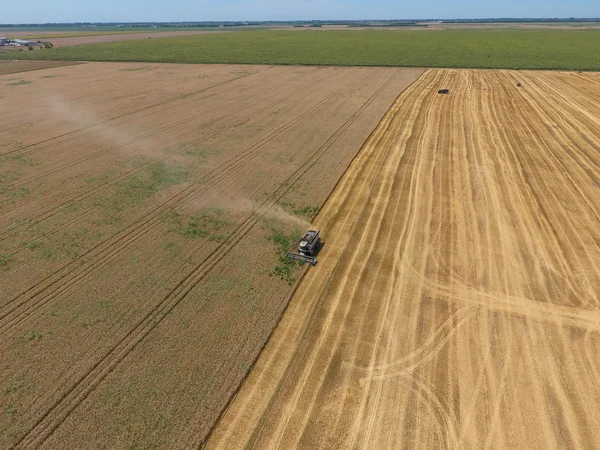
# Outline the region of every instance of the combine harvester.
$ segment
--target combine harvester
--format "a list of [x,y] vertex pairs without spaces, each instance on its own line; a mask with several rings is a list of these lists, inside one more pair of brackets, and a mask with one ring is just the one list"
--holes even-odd
[[314,256],[319,247],[320,241],[320,232],[317,230],[308,230],[298,243],[298,253],[288,252],[285,257],[309,263],[314,267],[317,263],[317,258]]

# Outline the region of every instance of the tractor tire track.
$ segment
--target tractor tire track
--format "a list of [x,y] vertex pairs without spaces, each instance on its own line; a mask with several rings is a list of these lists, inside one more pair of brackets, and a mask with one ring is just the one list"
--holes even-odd
[[[3,334],[30,314],[67,289],[89,273],[104,265],[110,259],[121,252],[161,222],[158,215],[167,214],[174,210],[180,205],[198,196],[231,177],[247,164],[264,152],[266,147],[283,138],[296,127],[306,120],[342,92],[358,83],[367,76],[367,71],[347,85],[341,88],[295,119],[275,130],[262,140],[248,149],[239,153],[206,176],[173,195],[135,221],[122,231],[104,240],[53,274],[12,299],[0,308],[0,335]],[[60,287],[46,297],[34,300],[38,296],[55,285],[60,283]],[[28,309],[20,313],[15,312],[24,306]],[[24,305],[33,300],[35,302],[28,307]],[[72,267],[80,270],[76,272],[68,269]],[[9,306],[17,302],[15,306]]]
[[[194,140],[174,152],[170,153],[163,158],[157,159],[150,162],[130,171],[124,173],[90,190],[63,202],[56,206],[35,216],[30,219],[31,224],[21,228],[17,231],[8,230],[0,234],[0,242],[11,238],[20,232],[27,229],[53,217],[63,209],[68,207],[76,203],[97,195],[106,190],[111,188],[117,183],[125,179],[141,172],[155,164],[166,161],[176,155],[184,153],[186,149],[190,148],[206,139],[210,139],[234,127],[241,125],[253,117],[304,93],[304,89],[302,88],[297,91],[266,106],[256,111],[251,111],[245,116],[234,122],[231,122],[213,132]],[[104,168],[95,173],[82,175],[81,179],[90,177],[101,173],[105,170]],[[79,178],[68,185],[63,185],[62,188],[68,189],[69,186],[76,185],[79,180]],[[17,205],[14,209],[27,206],[27,203]],[[70,222],[62,225],[57,230],[69,225],[74,222]],[[4,213],[11,212],[10,207],[3,210]],[[89,214],[96,210],[96,208],[91,208]],[[47,233],[52,235],[55,230],[52,230]],[[75,221],[79,220],[82,217],[78,217]]]
[[286,193],[305,174],[320,160],[323,155],[369,106],[381,92],[389,86],[399,72],[395,72],[344,124],[320,147],[312,155],[306,163],[297,170],[252,214],[232,233],[226,243],[221,244],[217,249],[188,275],[150,312],[83,377],[59,400],[51,407],[25,436],[17,442],[15,448],[35,448],[42,444],[65,419],[98,385],[167,315],[206,275],[209,271],[231,251],[236,245]]
[[[567,73],[519,72],[524,89],[514,87],[516,75],[507,71],[429,70],[397,99],[341,180],[315,221],[328,243],[319,257],[319,266],[309,270],[296,291],[277,329],[241,388],[204,445],[208,448],[457,448],[551,448],[600,446],[597,430],[598,366],[592,355],[598,353],[600,322],[595,275],[600,267],[599,193],[600,165],[600,124],[596,99],[600,93],[600,79],[578,79]],[[435,93],[440,87],[450,87],[448,98]]]
[[[94,124],[89,125],[76,130],[30,144],[18,148],[8,152],[1,153],[0,156],[1,157],[33,148],[43,144],[50,143],[64,137],[68,138],[81,132],[129,116],[156,108],[161,108],[170,103],[176,102],[183,97],[177,96],[177,97],[145,106],[136,110],[130,111],[126,113],[102,120]],[[199,90],[185,95],[184,98],[188,98],[204,92],[236,81],[250,75],[246,74],[201,89]]]

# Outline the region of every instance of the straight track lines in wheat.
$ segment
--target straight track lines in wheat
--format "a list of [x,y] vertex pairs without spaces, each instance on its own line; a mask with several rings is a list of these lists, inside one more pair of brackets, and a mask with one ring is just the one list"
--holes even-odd
[[[61,282],[60,292],[51,294],[52,298],[42,298],[32,306],[34,310],[39,306],[44,304],[79,280],[89,272],[102,265],[109,259],[120,252],[160,222],[157,213],[167,211],[167,213],[175,209],[178,204],[204,192],[231,175],[244,164],[259,156],[265,150],[261,145],[270,144],[275,140],[281,140],[299,124],[306,120],[315,112],[337,96],[342,91],[354,85],[368,75],[366,73],[351,82],[350,84],[339,89],[317,105],[295,119],[269,134],[263,141],[251,147],[251,152],[240,152],[239,158],[235,157],[222,165],[222,169],[211,172],[207,178],[198,183],[192,184],[163,202],[122,231],[106,239],[56,272],[8,302],[3,308],[12,303],[67,267],[73,266],[84,271],[66,282],[63,280],[72,272],[67,272],[30,296],[11,310],[0,317],[0,321],[5,321],[7,316],[24,304],[56,283]],[[0,323],[0,334],[5,333],[8,329],[6,323]],[[108,242],[108,247],[93,254],[91,253]],[[82,261],[90,262],[91,266],[83,267]],[[17,322],[11,321],[8,326],[11,329]],[[21,318],[25,318],[28,314],[28,309]],[[117,244],[121,244],[118,248],[114,249]],[[100,260],[97,253],[101,254]]]
[[[207,115],[214,114],[214,111],[199,108],[199,112],[189,115],[183,119],[171,120],[173,122],[163,121],[164,124],[147,132],[143,132],[125,141],[91,153],[87,153],[83,156],[79,158],[74,158],[66,156],[67,163],[61,160],[54,162],[49,165],[44,165],[45,172],[37,172],[31,177],[27,179],[20,179],[18,184],[10,186],[15,187],[26,186],[32,181],[48,175],[85,162],[90,161],[97,157],[102,157],[109,153],[119,149],[124,148],[134,142],[151,137],[180,126],[192,123],[199,118]],[[102,130],[110,130],[110,128],[118,127],[119,123],[115,124],[105,124],[101,130],[96,129],[88,131],[83,135],[72,136],[68,139],[79,139],[88,134],[92,135]],[[239,99],[235,98],[231,98],[226,102],[219,108],[225,110],[231,105],[239,104]],[[252,90],[245,93],[249,96],[252,91],[265,92],[260,84],[252,86]],[[172,107],[180,109],[187,105],[183,103],[175,103]],[[227,120],[227,116],[216,118],[215,121],[222,120]],[[168,116],[168,111],[162,111],[162,116]],[[199,102],[203,98],[193,99],[193,102]],[[66,141],[59,144],[63,145],[70,143]],[[127,119],[131,120],[134,118],[128,115]],[[55,145],[47,147],[53,149]],[[227,125],[225,125],[222,129],[226,129]],[[27,153],[21,153],[24,155],[30,155]]]
[[[432,249],[436,240],[441,238],[441,229],[433,229],[434,208],[440,208],[443,194],[451,189],[442,182],[450,179],[447,174],[450,167],[446,160],[452,152],[449,132],[453,127],[454,106],[462,101],[462,96],[459,91],[449,99],[434,99],[422,107],[427,113],[414,134],[418,137],[411,150],[420,156],[409,181],[406,196],[409,200],[405,208],[405,217],[402,231],[395,247],[394,256],[394,267],[406,259],[415,258],[420,273],[427,278],[440,275],[439,265],[428,268],[428,261],[432,260]],[[458,448],[456,425],[456,416],[443,397],[438,397],[412,375],[421,366],[437,357],[459,327],[460,322],[452,327],[433,350],[404,369],[401,373],[408,383],[417,385],[413,392],[430,410],[430,418],[440,431],[443,445]],[[376,394],[370,403],[375,410],[366,416],[367,422],[362,441],[363,447],[377,444],[371,442],[373,434],[378,442],[394,442],[399,438],[395,430],[388,430],[386,439],[376,435],[384,431],[379,428],[374,431],[374,418],[380,416],[379,408],[404,421],[405,415],[398,398],[394,406],[393,386],[377,381],[374,386]],[[404,353],[403,347],[394,339],[404,327],[400,319],[402,304],[395,300],[387,332],[387,342],[375,344],[382,353],[380,360],[387,364],[393,364],[393,355]],[[423,298],[426,291],[424,284],[411,283],[414,287],[410,291],[409,280],[402,272],[397,272],[395,291],[407,291],[412,298]],[[439,328],[436,312],[441,309],[444,314],[448,306],[441,301],[439,306],[434,304],[426,319],[428,325],[426,336],[430,333],[436,334]],[[456,74],[451,72],[444,85],[456,85]],[[427,241],[427,231],[423,237],[416,234],[421,228],[429,231],[429,242],[423,242],[423,248],[419,247],[421,240]],[[411,336],[418,336],[420,328],[414,320]],[[381,377],[388,378],[390,369],[385,369]],[[423,313],[419,309],[413,316],[420,319]],[[421,414],[417,414],[416,424],[422,423]],[[434,176],[438,178],[436,183],[430,183]],[[438,184],[437,191],[429,184]],[[390,302],[396,297],[390,292]],[[377,374],[373,374],[373,380],[378,380]],[[452,215],[448,213],[446,220]]]
[[[62,209],[78,201],[81,201],[93,196],[104,190],[111,188],[114,184],[126,178],[141,172],[150,166],[159,162],[167,160],[173,156],[182,153],[187,149],[204,140],[209,139],[246,121],[250,118],[267,110],[291,98],[301,95],[304,91],[301,89],[273,103],[271,103],[257,111],[252,112],[235,122],[230,123],[211,133],[194,140],[190,143],[158,160],[154,160],[137,168],[120,175],[97,186],[42,213],[30,219],[30,224],[24,229],[37,225],[42,221],[52,217]],[[0,235],[0,241],[5,240],[19,233],[23,228],[19,230],[10,230],[6,231]],[[81,177],[86,178],[94,174],[86,174]],[[90,214],[97,208],[91,208],[89,212]],[[62,185],[61,188],[65,189],[69,186]],[[57,231],[66,225],[62,224]],[[103,169],[97,172],[102,174]],[[80,216],[74,220],[80,220]],[[19,250],[13,252],[15,255]],[[53,230],[47,233],[52,234]],[[32,200],[33,203],[38,200]]]
[[[528,172],[542,181],[541,189],[546,191],[547,201],[561,204],[549,184],[544,184],[541,168],[553,172],[567,170],[574,175],[574,183],[582,175],[571,171],[578,161],[561,158],[557,147],[548,146],[549,155],[543,148],[528,149],[524,146],[523,136],[538,133],[540,119],[533,119],[520,127],[511,110],[523,107],[512,97],[516,94],[497,85],[506,82],[499,76],[485,72],[474,74],[479,79],[474,85],[475,89],[481,88],[476,85],[484,80],[492,83],[495,97],[481,99],[478,109],[470,110],[471,116],[467,121],[479,121],[479,128],[487,130],[485,134],[481,133],[477,140],[471,138],[473,148],[466,148],[465,157],[469,158],[471,153],[475,154],[470,163],[479,166],[468,179],[477,181],[478,173],[484,173],[479,188],[485,201],[480,206],[484,211],[463,213],[464,220],[473,223],[475,245],[468,247],[479,255],[489,257],[489,261],[481,260],[488,273],[484,290],[449,269],[448,274],[450,285],[417,278],[412,282],[423,283],[427,289],[452,301],[465,301],[476,305],[471,307],[475,316],[480,306],[489,309],[488,313],[480,314],[481,318],[482,342],[488,340],[496,328],[501,332],[499,338],[505,345],[494,354],[502,360],[498,363],[485,356],[486,348],[489,355],[490,346],[482,348],[484,363],[478,373],[478,383],[481,388],[474,390],[474,394],[481,392],[488,407],[482,417],[475,418],[481,434],[478,440],[468,441],[475,445],[500,446],[509,445],[508,420],[531,421],[526,415],[511,414],[505,402],[510,394],[514,400],[519,382],[514,364],[524,360],[527,377],[532,380],[547,380],[551,383],[545,392],[535,382],[532,391],[532,402],[539,408],[540,433],[530,433],[538,438],[543,435],[544,440],[536,443],[553,446],[557,443],[554,428],[566,426],[568,434],[574,440],[562,442],[582,446],[594,438],[587,433],[583,423],[588,421],[587,432],[596,421],[573,419],[587,414],[583,411],[577,411],[576,399],[567,397],[564,388],[571,379],[574,383],[594,380],[589,376],[583,377],[579,374],[561,367],[556,359],[549,359],[555,350],[548,339],[545,328],[558,326],[559,342],[567,352],[569,348],[565,326],[596,330],[599,324],[597,315],[579,308],[561,307],[538,299],[552,297],[552,291],[547,287],[540,286],[539,295],[533,295],[533,288],[525,284],[528,274],[527,259],[540,253],[539,258],[547,265],[551,259],[566,262],[565,256],[560,250],[559,238],[565,240],[565,233],[552,233],[550,225],[561,219],[555,216],[539,217],[537,202],[523,173]],[[244,423],[244,427],[250,426],[250,434],[239,434],[238,442],[230,441],[234,446],[241,442],[247,445],[259,445],[265,442],[289,443],[294,441],[278,441],[277,436],[299,428],[295,422],[290,422],[289,429],[280,430],[265,423],[265,416],[272,412],[277,422],[276,411],[281,412],[280,403],[272,399],[271,406],[258,419],[256,424],[249,422]],[[445,409],[444,399],[435,400],[436,394],[426,384],[433,381],[431,372],[421,372],[414,388],[407,384],[404,388],[412,391],[427,407],[431,415]],[[546,413],[553,407],[545,401],[549,391],[554,392],[561,404],[574,403],[555,414],[559,421],[562,416],[566,419],[564,424],[557,423]],[[527,321],[530,332],[529,338],[519,336],[511,325],[518,315]],[[476,214],[487,219],[495,210],[500,216],[502,229],[491,220],[484,222],[487,227],[477,229]],[[323,420],[318,416],[327,410],[327,421],[331,426],[336,423],[329,404],[319,413],[316,408],[310,413],[312,421]],[[532,227],[541,234],[530,242],[521,243],[506,230],[525,236],[531,233],[526,230]],[[584,228],[593,227],[593,208],[582,208]],[[315,284],[313,276],[304,279],[296,295],[300,295],[305,292],[304,283],[309,283],[316,293],[319,289],[319,283]],[[324,439],[336,432],[327,427],[314,430],[319,438]],[[312,347],[314,343],[309,334],[303,332],[304,339],[299,346],[303,348]],[[593,246],[585,250],[592,262],[597,261],[598,255]],[[516,361],[515,355],[519,341],[525,345],[524,354]],[[252,397],[242,391],[245,408],[252,408]],[[526,269],[524,274],[516,273],[511,278],[509,269],[522,266]],[[406,266],[397,268],[404,277],[413,278]],[[266,388],[253,380],[252,389],[256,392]],[[395,400],[389,397],[390,411],[384,406],[386,413],[396,417],[390,404]],[[239,424],[246,420],[236,411],[235,421]],[[328,252],[324,252],[322,264],[329,266]],[[525,151],[531,152],[531,158],[519,161]],[[562,264],[562,271],[568,275],[569,264]],[[419,432],[425,432],[426,422],[421,422]],[[460,339],[468,339],[470,334],[461,332]],[[442,239],[439,229],[432,239]],[[306,321],[312,319],[312,312],[303,316]],[[438,438],[444,427],[436,426]],[[479,269],[472,273],[481,275],[486,271]],[[438,262],[438,276],[444,275]],[[275,356],[276,352],[268,351],[269,359]],[[597,204],[583,194],[592,206]],[[283,395],[279,389],[272,398]],[[257,430],[265,433],[258,440]],[[230,435],[235,440],[235,431],[230,429]],[[321,214],[328,214],[327,204]],[[302,303],[312,305],[307,297]],[[577,394],[582,403],[587,399]],[[536,440],[523,440],[531,445]],[[474,410],[470,408],[470,417],[474,417]],[[260,367],[271,365],[267,360]],[[289,345],[279,339],[280,345]],[[571,191],[569,195],[582,195]],[[390,394],[396,396],[397,392],[391,390]],[[526,432],[523,427],[516,432]],[[491,376],[498,370],[498,377]],[[593,124],[587,123],[587,131]],[[338,203],[335,208],[344,209]],[[531,408],[522,412],[534,412]],[[288,355],[277,355],[286,359]],[[426,443],[417,439],[415,443]],[[301,385],[293,388],[302,390]],[[567,242],[577,241],[576,237]],[[487,430],[479,428],[487,425]],[[425,434],[417,435],[425,439]],[[575,353],[572,360],[577,361]],[[542,127],[545,120],[541,117]],[[294,363],[285,363],[288,367]],[[568,184],[563,189],[570,189]],[[354,191],[353,187],[345,188]],[[238,407],[234,404],[232,410]]]
[[[373,94],[345,124],[330,138],[326,144],[332,145],[336,138],[340,136],[344,130],[349,127],[354,119],[358,117],[369,105],[392,81],[396,74],[394,74],[390,79]],[[318,162],[315,160],[311,166]],[[204,445],[204,442],[201,442],[200,445]]]
[[[43,442],[75,408],[79,404],[83,401],[120,361],[140,342],[145,338],[148,334],[204,277],[261,219],[274,204],[317,162],[327,149],[331,147],[335,141],[353,122],[392,80],[393,76],[364,103],[359,110],[318,149],[310,160],[293,174],[269,199],[264,202],[259,211],[252,214],[232,235],[226,244],[221,244],[209,258],[203,262],[175,288],[169,293],[161,303],[154,309],[118,344],[83,378],[61,399],[57,402],[53,408],[42,417],[24,438],[17,443],[16,447],[22,447],[37,446]],[[55,420],[47,419],[52,411],[59,407],[68,396],[75,397],[72,404],[66,405]],[[42,428],[38,435],[34,435],[31,441],[27,438],[38,428]],[[84,390],[80,393],[75,393],[76,388],[84,385]],[[117,356],[108,363],[108,357],[116,352]],[[137,338],[128,339],[137,330]],[[106,362],[107,368],[101,367]],[[92,380],[93,374],[98,376]],[[42,425],[50,420],[50,424]]]
[[[382,197],[389,198],[390,203],[384,208],[380,208],[386,211],[386,216],[380,216],[379,223],[369,237],[384,248],[396,245],[397,234],[392,237],[394,230],[390,227],[398,214],[406,214],[411,208],[407,207],[401,212],[399,208],[403,199],[401,194],[404,190],[403,186],[411,182],[411,178],[397,175],[401,166],[405,159],[410,160],[410,139],[396,137],[392,135],[390,145],[397,145],[401,143],[402,151],[393,151],[391,156],[397,160],[394,164],[395,170],[382,169],[382,173],[378,178],[391,177],[389,192]],[[379,274],[376,276],[382,278],[375,284],[381,286],[388,279],[388,287],[383,294],[383,301],[378,295],[368,294],[360,294],[377,298],[377,302],[381,302],[387,306],[378,318],[377,323],[377,331],[370,360],[373,361],[379,349],[379,343],[382,336],[384,322],[394,323],[393,314],[389,312],[392,307],[391,287],[396,283],[395,277],[388,277],[382,265],[377,270],[369,264],[369,270]],[[361,428],[362,418],[364,413],[366,397],[363,395],[357,409],[349,407],[345,399],[340,401],[337,411],[337,421],[345,416],[354,415],[351,428],[352,433],[349,439],[350,446],[356,446],[357,432]],[[415,100],[415,104],[420,106],[419,115],[414,122],[421,130],[427,121],[422,115],[430,113],[432,105],[437,99],[429,94],[429,89],[423,89],[429,96],[429,103],[425,106],[422,99]],[[409,136],[418,136],[423,133],[418,129],[405,127],[399,121],[398,128],[394,134],[410,132]],[[388,223],[386,235],[378,236],[382,229],[383,220]],[[368,387],[372,378],[368,377],[362,388],[363,393],[369,391]],[[367,330],[364,339],[371,340],[370,334]],[[376,415],[376,411],[371,411],[367,417]],[[351,360],[347,363],[352,367],[356,363]],[[359,249],[355,250],[360,254],[365,253]],[[351,371],[347,371],[346,378],[348,379]],[[389,253],[390,258],[397,253]],[[352,269],[353,273],[359,269]],[[403,242],[402,238],[397,242]],[[415,165],[415,170],[419,166]]]
[[[600,213],[589,200],[586,196],[581,193],[580,188],[575,182],[573,177],[584,172],[592,181],[600,179],[600,164],[594,161],[588,151],[584,150],[587,146],[591,149],[600,147],[600,138],[592,131],[600,129],[600,122],[593,124],[588,121],[581,122],[576,119],[582,115],[578,114],[579,109],[574,109],[569,113],[565,113],[563,109],[568,107],[567,101],[561,102],[559,110],[555,102],[549,102],[545,97],[546,91],[556,89],[549,83],[544,83],[543,89],[534,86],[530,89],[535,93],[535,97],[527,93],[522,96],[530,115],[525,117],[537,117],[542,119],[542,123],[546,125],[545,130],[530,128],[542,142],[548,141],[551,135],[551,142],[545,143],[547,149],[554,157],[554,161],[561,166],[571,185],[597,217],[600,218]],[[547,125],[555,120],[561,120],[565,128],[558,130]],[[562,162],[563,157],[568,155],[575,164],[568,164],[568,161]],[[558,140],[561,144],[561,152],[557,152],[555,144]],[[555,110],[562,111],[558,115]]]
[[[282,411],[278,410],[277,406],[270,405],[267,411],[273,411],[273,417],[277,418],[274,420],[279,420],[282,415]],[[261,425],[256,429],[255,436],[252,441],[256,443],[257,441],[258,433],[265,427],[270,428],[270,425],[265,425],[263,420]],[[284,378],[295,377],[294,373],[301,369],[299,368],[296,370],[290,368],[286,374]],[[306,335],[315,325],[315,324],[312,319],[303,334]],[[303,353],[302,348],[297,350],[296,355],[290,361],[295,361],[300,359],[299,356]],[[315,311],[316,312],[310,316],[314,318],[319,317],[319,309],[317,304]],[[374,183],[374,178],[368,178],[369,183]],[[322,292],[319,296],[319,298],[323,298],[324,294]],[[292,362],[289,367],[293,367],[296,365]],[[281,382],[280,386],[284,384]],[[330,289],[329,285],[327,289]],[[265,414],[266,416],[270,414]]]
[[[178,101],[183,97],[177,95],[176,97],[150,105],[116,116],[112,117],[82,128],[47,139],[18,148],[11,151],[0,154],[0,157],[13,153],[20,152],[27,149],[78,133],[82,131],[108,123],[137,113],[159,107],[164,107],[166,104]],[[206,87],[194,92],[185,95],[184,97],[187,98],[224,85],[246,77],[252,74],[245,74],[240,76]]]
[[[130,143],[142,139],[156,135],[174,127],[189,123],[204,115],[210,114],[210,111],[202,110],[202,112],[188,117],[183,120],[177,120],[172,124],[156,129],[149,133],[139,135],[129,141],[116,144],[111,147],[104,149],[74,160],[71,158],[66,166],[62,161],[57,164],[57,168],[50,170],[45,173],[37,173],[29,179],[19,179],[20,184],[11,186],[15,188],[22,186],[28,186],[31,181],[35,180],[39,180],[48,174],[52,174],[79,163],[88,162],[94,158],[99,156],[104,157],[109,152],[125,147]],[[102,173],[106,168],[101,168],[95,172],[83,174],[70,180],[68,185],[61,185],[61,189],[68,189],[69,186],[75,185],[82,179]],[[196,143],[205,138],[209,138],[243,122],[238,122],[234,123],[227,123],[216,131],[195,141]],[[157,160],[154,160],[130,172],[135,173],[157,162]],[[275,106],[288,98],[302,93],[301,90],[285,98],[281,99],[270,106]],[[20,202],[11,208],[3,209],[5,213],[14,209],[23,207],[24,203]],[[227,120],[227,116],[216,119],[218,120]],[[247,120],[253,116],[249,115],[243,119]],[[170,154],[173,155],[182,151],[175,151]],[[238,100],[232,99],[230,103],[236,102]],[[34,203],[35,199],[29,201],[29,203]],[[170,156],[161,159],[161,161],[166,159]],[[257,91],[261,88],[257,86]],[[261,110],[256,113],[263,112]]]
[[[384,248],[394,245],[392,239],[393,231],[390,227],[399,211],[399,206],[401,199],[399,193],[403,190],[396,185],[402,185],[409,182],[408,176],[400,179],[398,169],[406,156],[408,142],[415,131],[403,120],[397,120],[396,128],[392,133],[388,132],[388,139],[382,143],[378,144],[378,147],[386,148],[390,156],[385,158],[395,160],[394,164],[395,170],[381,168],[381,173],[377,178],[392,177],[389,183],[388,193],[383,195],[389,198],[389,206],[382,208],[391,213],[388,217],[380,216],[379,224],[373,234],[368,236]],[[390,315],[391,303],[390,293],[395,282],[394,277],[389,277],[386,272],[382,269],[384,260],[393,255],[384,255],[376,268],[370,265],[369,270],[378,274],[373,277],[374,286],[379,286],[380,294],[376,295],[372,292],[363,294],[374,299],[383,304],[376,322],[377,328],[374,340],[372,334],[372,329],[361,331],[364,336],[358,334],[354,349],[358,350],[361,341],[374,341],[369,359],[372,365],[378,349],[378,343],[381,338],[384,324]],[[336,413],[335,427],[340,427],[342,419],[346,416],[344,426],[348,428],[348,422],[354,424],[349,427],[351,432],[345,445],[356,447],[357,432],[360,428],[365,407],[365,398],[364,394],[356,406],[351,405],[357,401],[352,398],[339,401]],[[422,97],[414,100],[414,105],[419,107],[417,117],[412,119],[407,123],[423,123],[418,118],[429,108],[422,105]],[[350,387],[349,382],[351,375],[357,376],[356,370],[346,370],[343,386]],[[358,367],[356,355],[347,362],[350,368]],[[398,145],[402,147],[401,151],[390,148]],[[423,90],[423,96],[428,92],[428,88]],[[368,387],[363,386],[363,392],[368,391]],[[430,77],[431,73],[423,77],[424,80]],[[366,386],[370,384],[370,379],[366,379]],[[380,286],[387,286],[382,290]],[[383,295],[383,302],[379,296]]]
[[[541,213],[535,216],[546,218],[547,230],[554,230],[547,233],[548,240],[554,240],[556,245],[551,248],[558,248],[562,249],[562,254],[555,254],[554,258],[562,267],[563,273],[568,273],[574,261],[569,264],[565,258],[565,254],[578,255],[577,251],[574,250],[571,242],[560,239],[558,235],[564,235],[563,226],[563,221],[556,217],[553,211],[548,209],[546,202],[541,199],[536,188],[535,184],[540,183],[542,187],[546,183],[544,174],[539,173],[539,168],[540,162],[532,160],[527,152],[514,151],[510,149],[521,149],[518,133],[507,133],[502,130],[501,132],[510,144],[507,148],[507,152],[512,152],[512,156],[508,156],[515,162],[514,166],[523,168],[526,167],[527,171],[535,175],[535,183],[523,178],[523,185],[529,186],[530,198],[534,200],[531,204],[537,204]],[[514,119],[504,112],[507,108],[497,108],[492,111],[492,114],[499,114],[498,120],[509,124]],[[544,188],[545,198],[553,198],[553,204],[561,204],[552,188]],[[585,267],[590,263],[582,262],[578,262],[579,267]],[[530,127],[528,132],[532,133],[531,126],[526,119],[524,124]],[[576,288],[567,280],[572,289],[576,292]],[[518,186],[522,183],[513,181],[513,185]],[[556,169],[549,169],[549,173],[556,172]],[[543,243],[541,241],[537,249],[542,248]],[[574,235],[572,240],[578,240],[578,236]],[[527,225],[523,225],[523,230],[527,229]],[[565,193],[570,191],[563,190]],[[518,190],[513,190],[518,193]]]
[[[417,227],[427,230],[431,228],[434,194],[428,195],[428,184],[434,173],[434,169],[440,165],[437,161],[442,153],[439,148],[444,146],[443,135],[436,131],[426,132],[427,128],[434,131],[433,124],[447,124],[451,111],[446,105],[448,99],[437,100],[434,95],[427,105],[423,105],[423,114],[417,123],[419,127],[413,132],[415,139],[413,144],[408,144],[406,151],[410,151],[414,156],[415,162],[408,182],[408,192],[404,195],[409,199],[405,211],[405,218],[395,253],[394,264],[398,264],[399,256],[409,258],[413,256],[419,259],[420,274],[425,270],[430,246],[426,246],[421,252],[413,248],[423,237],[417,238],[415,234]],[[363,448],[375,444],[371,442],[376,417],[380,417],[380,410],[387,410],[385,405],[393,400],[384,393],[390,390],[389,386],[377,381],[374,387],[375,392],[371,397],[372,411],[366,414],[366,426],[361,428],[363,435],[361,439]],[[412,388],[411,393],[422,400],[431,412],[437,411],[431,417],[435,422],[443,441],[445,436],[455,436],[451,431],[453,422],[446,411],[439,408],[432,408],[422,388],[416,389]],[[393,340],[398,320],[400,306],[396,301],[389,322],[386,343],[378,342],[376,350],[383,353],[382,360],[387,361],[396,350]],[[414,311],[411,336],[418,336],[417,319],[421,315],[420,311]],[[423,285],[416,284],[410,295],[420,299],[423,294]],[[389,413],[403,421],[403,409],[398,405]],[[396,288],[403,289],[404,281],[400,278],[396,283]],[[384,441],[393,441],[392,430],[388,430],[388,435]],[[416,417],[417,425],[421,419],[419,413]],[[431,316],[430,322],[435,322],[435,317]],[[381,443],[383,436],[376,436]],[[412,159],[408,159],[406,164],[411,164]],[[435,399],[435,403],[440,404],[439,400]],[[441,103],[434,107],[435,102]],[[409,383],[414,384],[414,378]],[[404,402],[409,402],[410,396]]]
[[[329,228],[328,223],[333,219],[342,220],[335,211],[339,211],[340,215],[345,209],[355,209],[346,202],[354,203],[364,201],[364,197],[354,195],[350,197],[345,194],[350,194],[348,188],[356,181],[362,169],[372,172],[371,163],[372,153],[378,140],[390,136],[383,131],[389,126],[397,107],[395,102],[380,124],[369,138],[340,182],[333,195],[328,199],[328,203],[341,195],[346,195],[345,199],[341,203],[342,207],[334,211],[329,210],[333,217],[320,213],[317,217],[317,221],[321,227]],[[312,323],[320,308],[320,301],[310,301],[306,305],[298,306],[295,302],[290,305],[294,316],[297,320],[284,320],[275,332],[275,336],[288,334],[292,328],[296,336],[307,335]],[[278,340],[273,348],[273,338],[267,348],[270,357],[265,365],[269,366],[283,357],[287,362],[286,367],[294,358],[286,354],[286,340]],[[250,406],[246,401],[258,395],[267,373],[261,370],[256,380],[256,369],[251,376],[252,386],[250,394],[244,397],[244,406]],[[323,298],[323,285],[305,279],[300,286],[301,290],[313,292],[319,298]],[[237,430],[244,416],[236,415],[228,429],[232,431]],[[273,411],[273,405],[269,403],[268,397],[265,396],[266,406],[256,405],[251,408],[259,407],[261,411]],[[267,414],[262,414],[262,419],[256,430],[262,430]],[[224,446],[232,444],[236,437],[228,434],[224,437],[230,442]],[[333,233],[332,246],[339,237],[339,233]],[[297,323],[307,323],[304,327],[298,329],[293,325]],[[283,381],[272,394],[280,393]],[[372,179],[363,177],[361,182],[371,183]],[[336,248],[327,247],[326,251],[337,252]],[[287,379],[290,375],[289,368],[282,379]],[[376,165],[381,165],[384,158],[380,158]],[[256,442],[256,438],[252,438],[250,442]],[[358,189],[361,193],[367,189]],[[347,214],[346,220],[351,219]],[[248,388],[247,384],[243,387]]]

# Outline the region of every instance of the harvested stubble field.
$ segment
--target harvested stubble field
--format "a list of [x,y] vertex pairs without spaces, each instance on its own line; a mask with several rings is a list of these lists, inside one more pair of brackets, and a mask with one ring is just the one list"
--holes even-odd
[[[562,449],[567,448],[600,448],[600,359],[600,74],[437,70],[428,72],[402,94],[358,155],[315,220],[327,243],[319,256],[319,265],[304,277],[270,342],[208,442],[208,448],[366,448]],[[440,86],[451,88],[450,96],[434,94]]]
[[64,448],[186,448],[199,446],[269,338],[305,268],[278,260],[282,252],[318,210],[369,135],[403,89],[416,79],[423,70],[403,69],[153,65],[92,63],[2,76],[0,86],[3,107],[0,116],[0,353],[0,448]]

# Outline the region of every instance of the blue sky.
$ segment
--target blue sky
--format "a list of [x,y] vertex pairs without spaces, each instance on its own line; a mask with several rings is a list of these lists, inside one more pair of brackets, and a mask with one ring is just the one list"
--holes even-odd
[[6,0],[0,8],[0,23],[34,23],[87,21],[92,22],[153,21],[252,20],[336,19],[437,18],[531,17],[600,17],[600,0],[456,0],[452,1],[444,0],[277,0],[101,0],[31,0],[24,2]]

